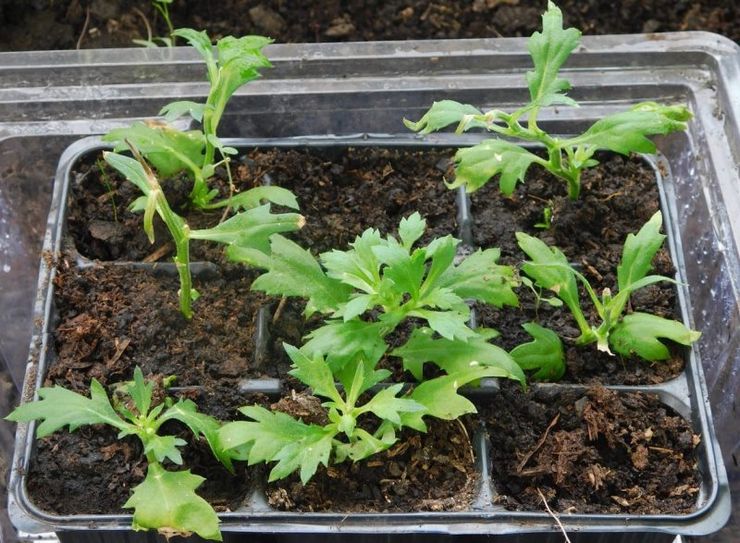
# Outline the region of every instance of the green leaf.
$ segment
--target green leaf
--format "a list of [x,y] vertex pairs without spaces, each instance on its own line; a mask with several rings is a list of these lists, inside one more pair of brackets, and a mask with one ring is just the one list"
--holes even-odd
[[546,380],[555,381],[561,379],[566,369],[564,352],[561,340],[556,333],[533,322],[529,322],[522,325],[527,332],[535,339],[530,342],[519,345],[510,352],[511,356],[523,370],[537,370],[532,377],[537,380]]
[[464,341],[475,335],[474,331],[470,329],[467,325],[469,314],[450,311],[415,310],[408,315],[425,319],[431,328],[445,338],[449,340],[458,339]]
[[565,255],[555,247],[551,248],[540,240],[521,232],[517,232],[516,236],[519,246],[530,258],[532,262],[525,262],[522,266],[522,270],[533,279],[539,287],[548,289],[555,293],[569,308],[573,313],[580,312],[579,299],[576,278]]
[[336,311],[342,303],[346,302],[350,294],[351,290],[348,286],[326,275],[322,270],[315,258],[307,251],[295,243],[279,235],[275,235],[270,238],[271,250],[271,257],[269,271],[256,279],[252,284],[252,289],[262,291],[272,295],[287,296],[296,296],[308,299],[305,314],[309,316],[318,311],[324,313]]
[[442,339],[434,339],[432,330],[426,328],[418,328],[413,331],[408,341],[402,346],[392,351],[390,355],[402,358],[404,369],[409,370],[417,380],[423,380],[423,367],[425,363],[432,362],[449,374],[463,372],[471,368],[484,367],[490,372],[490,376],[509,378],[525,384],[525,377],[521,369],[503,349],[487,342],[484,337],[477,334],[465,341]]
[[463,386],[486,377],[496,376],[496,369],[482,366],[476,366],[444,376],[425,381],[416,387],[410,398],[427,408],[427,412],[421,414],[447,420],[454,420],[465,414],[477,412],[475,406],[466,398],[457,393],[458,389]]
[[151,403],[153,387],[153,383],[145,381],[143,375],[141,368],[137,366],[134,370],[134,381],[127,383],[127,392],[131,397],[140,415],[145,416],[149,413]]
[[232,207],[236,210],[256,208],[266,201],[293,209],[298,210],[299,206],[295,196],[290,190],[276,186],[262,186],[253,188],[208,206],[209,208]]
[[629,234],[625,242],[621,261],[617,269],[619,290],[621,291],[644,277],[650,270],[652,259],[663,244],[666,236],[660,233],[662,222],[662,215],[659,210],[643,226],[637,234]]
[[162,421],[174,419],[183,423],[192,431],[195,436],[202,436],[207,442],[213,454],[229,471],[233,471],[231,457],[225,452],[218,439],[218,434],[221,424],[217,419],[203,413],[199,413],[196,404],[190,400],[180,400],[164,412],[159,420]]
[[411,399],[397,397],[403,388],[403,384],[399,383],[384,388],[378,392],[365,404],[359,409],[359,413],[364,413],[371,412],[381,419],[390,421],[392,423],[400,426],[402,423],[401,418],[401,414],[406,413],[420,413],[427,410],[424,406]]
[[[143,201],[139,198],[134,203],[140,202],[135,208],[142,210],[146,209],[149,198],[148,197],[151,191],[151,186],[149,177],[141,164],[135,159],[114,152],[104,151],[103,156],[104,160],[112,167],[122,174],[126,179],[136,185],[142,192],[145,196]],[[141,202],[144,204],[142,207]]]
[[564,30],[562,12],[554,3],[548,1],[548,10],[542,15],[543,28],[542,32],[534,32],[528,41],[528,49],[534,63],[534,71],[527,72],[526,77],[530,93],[532,106],[543,107],[555,104],[577,105],[574,101],[562,93],[572,87],[567,80],[558,77],[559,71],[570,55],[578,46],[580,42],[581,32],[574,28]]
[[655,144],[646,136],[685,130],[687,126],[686,121],[691,118],[691,113],[683,106],[665,106],[650,102],[635,105],[631,110],[611,115],[597,121],[583,135],[563,141],[560,146],[578,147],[587,149],[583,156],[591,154],[597,150],[608,150],[626,155],[632,152],[652,154],[656,149]]
[[249,444],[248,464],[252,465],[261,462],[279,462],[270,472],[269,482],[288,476],[299,469],[301,479],[304,484],[311,478],[320,464],[328,466],[333,440],[336,430],[333,425],[325,428],[314,424],[306,424],[281,412],[272,412],[258,406],[247,406],[239,410],[255,422],[245,422],[241,421],[229,423],[223,426],[220,432],[220,439],[226,449],[238,448]]
[[301,349],[308,357],[326,356],[332,370],[336,371],[345,366],[348,362],[356,360],[358,356],[364,356],[366,362],[373,367],[385,351],[386,346],[381,333],[382,324],[380,323],[357,320],[344,321],[340,320],[331,320],[308,335],[308,340]]
[[125,508],[134,508],[133,525],[134,530],[142,530],[155,529],[168,538],[177,535],[187,537],[193,532],[206,539],[221,541],[222,537],[219,528],[219,520],[212,507],[194,492],[203,482],[205,478],[191,474],[189,470],[172,472],[165,470],[159,463],[149,463],[146,479],[134,488],[133,494],[123,506]]
[[379,232],[373,229],[367,229],[350,244],[352,249],[345,251],[334,250],[320,254],[321,261],[327,271],[328,276],[369,294],[376,294],[380,278],[379,272],[381,263],[375,253],[376,247],[387,246],[387,242],[381,238]]
[[403,246],[406,250],[410,250],[414,244],[423,234],[426,228],[426,220],[422,218],[418,212],[415,212],[407,218],[400,219],[399,228],[399,233]]
[[199,122],[202,121],[204,112],[207,105],[198,103],[191,101],[175,101],[163,106],[159,113],[160,116],[164,116],[167,122],[171,122],[183,116],[187,115]]
[[625,356],[629,356],[633,353],[648,361],[666,360],[671,356],[667,347],[661,342],[660,338],[669,339],[677,343],[688,346],[699,339],[702,333],[689,329],[680,322],[663,318],[655,315],[637,312],[625,316],[612,330],[609,336],[609,342],[615,351]]
[[158,462],[163,462],[168,458],[177,465],[181,465],[183,461],[178,447],[186,446],[187,442],[174,436],[162,436],[154,434],[141,437],[144,444],[144,454],[152,453]]
[[502,193],[508,196],[512,194],[518,182],[523,181],[529,166],[534,162],[542,164],[544,160],[518,145],[503,140],[491,139],[482,142],[472,147],[460,149],[455,156],[456,167],[455,172],[456,177],[453,183],[447,183],[448,188],[453,189],[464,185],[467,192],[474,192],[483,186],[493,177],[500,174],[500,189]]
[[291,345],[284,343],[283,345],[286,352],[294,364],[294,368],[288,373],[298,379],[312,390],[314,395],[321,396],[330,399],[339,405],[343,405],[343,400],[336,387],[333,375],[323,356],[315,354],[311,357],[306,356],[303,352]]
[[136,148],[157,171],[161,177],[170,177],[183,170],[189,170],[195,175],[203,165],[203,153],[205,146],[205,139],[202,132],[196,130],[182,131],[165,124],[136,122],[129,127],[112,130],[103,137],[103,141],[113,143],[115,152],[128,150],[127,140]]
[[419,121],[414,122],[404,119],[403,121],[406,127],[415,132],[426,134],[440,130],[454,123],[459,123],[469,116],[483,115],[478,109],[470,105],[460,103],[450,100],[442,100],[444,101],[434,102],[430,109],[425,113]]
[[260,36],[247,36],[240,38],[235,38],[230,35],[217,41],[218,54],[219,76],[215,88],[210,92],[218,97],[218,101],[225,104],[238,88],[248,82],[259,77],[259,68],[266,68],[272,65],[260,50],[273,41],[271,39]]
[[391,446],[397,441],[394,428],[392,424],[384,424],[379,430],[380,438],[370,434],[366,431],[360,428],[355,429],[354,434],[354,442],[346,443],[335,442],[335,451],[336,463],[343,462],[347,457],[356,462],[388,449]]
[[188,28],[175,29],[171,36],[175,37],[180,37],[184,39],[201,54],[206,63],[208,76],[211,85],[214,85],[218,77],[218,70],[215,58],[213,54],[211,39],[205,31],[198,31]]
[[451,288],[457,295],[465,299],[481,301],[500,308],[506,305],[517,307],[519,303],[517,297],[512,288],[517,285],[512,267],[496,264],[501,250],[493,248],[483,251],[479,250],[470,255],[457,266],[448,268],[439,281],[440,285]]
[[95,424],[107,424],[122,431],[129,431],[134,427],[121,419],[111,405],[107,395],[101,384],[97,380],[93,379],[90,386],[90,398],[81,395],[58,386],[52,388],[44,387],[38,390],[39,400],[23,404],[16,408],[6,419],[17,422],[27,422],[39,419],[44,421],[37,428],[36,434],[39,439],[67,426],[71,433],[81,426]]
[[303,216],[295,213],[277,214],[271,214],[269,203],[240,213],[212,228],[191,231],[189,237],[193,239],[202,239],[247,248],[253,248],[268,254],[270,253],[270,236],[276,233],[294,231],[299,229],[306,223]]

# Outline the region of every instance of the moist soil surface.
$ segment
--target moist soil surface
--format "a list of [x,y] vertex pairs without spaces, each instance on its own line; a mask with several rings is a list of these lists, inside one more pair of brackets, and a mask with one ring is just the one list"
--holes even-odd
[[[190,324],[180,315],[177,297],[178,281],[171,264],[158,263],[151,269],[104,263],[79,268],[71,255],[59,259],[54,302],[58,316],[52,342],[58,355],[51,363],[46,382],[85,393],[92,376],[108,386],[130,378],[135,365],[154,376],[178,375],[179,392],[194,400],[204,412],[223,419],[237,419],[237,407],[255,401],[239,390],[238,381],[245,377],[286,377],[290,362],[281,352],[282,340],[295,344],[317,323],[301,320],[302,303],[289,300],[281,309],[279,301],[248,290],[255,274],[236,265],[205,263],[193,279],[201,295]],[[369,225],[392,234],[400,218],[419,208],[433,226],[427,238],[457,231],[455,195],[440,182],[449,172],[449,151],[344,149],[300,151],[250,150],[235,169],[240,190],[266,180],[295,190],[309,226],[298,240],[316,252],[342,247]],[[501,246],[503,263],[515,264],[523,258],[511,241],[519,229],[557,244],[598,289],[612,285],[622,243],[627,233],[636,230],[659,206],[653,171],[640,160],[602,155],[602,164],[584,176],[583,197],[578,203],[567,200],[563,184],[535,170],[512,198],[502,198],[493,184],[473,195],[473,243]],[[295,478],[267,487],[268,500],[277,508],[344,511],[455,510],[468,506],[475,490],[474,459],[462,424],[431,422],[429,434],[403,433],[400,443],[373,460],[322,468],[305,488]],[[136,441],[117,441],[105,428],[92,427],[71,435],[62,432],[40,441],[32,466],[32,498],[40,505],[57,513],[117,511],[146,471]],[[625,411],[603,393],[588,400],[604,409],[617,437],[601,430],[609,451],[630,461],[623,443],[654,461],[666,450],[675,450],[690,431],[671,415],[633,427],[620,425]],[[136,196],[108,172],[106,188],[93,170],[94,160],[76,176],[82,190],[73,192],[68,230],[73,235],[101,217],[112,195],[118,199],[119,221],[139,229],[138,216],[125,217],[127,203]],[[587,381],[655,382],[680,371],[681,359],[652,366],[632,360],[591,358],[592,353],[569,348],[568,379]],[[236,479],[211,460],[205,445],[196,441],[185,453],[194,471],[211,477],[204,493],[218,508],[233,509],[249,491],[252,475],[243,471]],[[505,326],[516,310],[478,310],[480,324],[497,327],[510,344],[530,340],[517,334],[520,321],[536,319],[570,337],[576,336],[567,315],[547,306],[535,307],[534,298],[523,295],[524,316]],[[689,511],[693,504],[652,487],[639,494],[630,480],[619,479],[600,503],[601,511],[622,507],[642,513],[663,499],[671,510]],[[633,308],[650,307],[657,299],[656,313],[673,314],[675,303],[673,289],[657,289],[651,296],[636,297]],[[691,497],[696,485],[690,468],[674,460],[675,475],[666,481]],[[605,481],[617,468],[588,454],[580,473]],[[269,307],[270,333],[257,346],[255,332],[258,309]],[[548,201],[554,212],[552,227],[544,232],[534,227]],[[626,400],[628,406],[663,414],[664,408],[650,400]],[[670,274],[673,269],[665,252],[655,261],[656,272]],[[186,201],[188,183],[174,182],[173,200]],[[624,428],[658,436],[642,440],[623,433]],[[500,411],[495,402],[504,397],[512,410],[516,399],[503,395],[494,400],[491,413]],[[134,257],[107,246],[107,254],[127,258]],[[514,498],[512,503],[538,507],[536,501]],[[100,499],[90,500],[89,488],[102,492]],[[536,442],[543,430],[538,427],[529,434]],[[571,493],[556,505],[570,507]],[[665,428],[678,429],[668,437]],[[73,200],[82,193],[82,204]]]
[[[354,238],[369,227],[377,228],[382,234],[395,232],[400,219],[418,210],[427,220],[428,230],[422,242],[447,234],[457,235],[454,192],[448,191],[440,180],[451,173],[450,150],[421,151],[373,148],[344,148],[280,150],[272,149],[248,151],[232,169],[236,191],[244,191],[267,182],[292,190],[297,196],[301,212],[306,218],[306,227],[289,237],[317,254],[334,248],[345,249]],[[140,194],[137,189],[104,163],[97,153],[80,163],[73,175],[67,215],[67,229],[78,252],[85,258],[103,260],[170,262],[174,249],[163,223],[155,217],[155,245],[150,244],[141,226],[141,214],[129,211],[129,206]],[[175,212],[183,216],[192,228],[214,227],[222,217],[222,210],[208,213],[188,208],[188,194],[192,187],[190,181],[183,177],[162,182],[168,201]],[[222,260],[222,246],[195,240],[192,244],[191,261],[206,260],[216,262]],[[220,190],[220,198],[228,196],[228,184],[220,178],[211,184]]]
[[[442,421],[434,419],[428,422],[428,432],[402,431],[398,442],[388,450],[356,463],[348,462],[327,467],[320,466],[315,476],[304,486],[296,475],[268,485],[266,492],[269,504],[279,509],[300,511],[373,512],[412,511],[453,511],[467,509],[475,496],[479,477],[474,465],[475,459],[468,433],[461,421]],[[298,417],[302,412],[293,410]]]
[[617,393],[598,386],[585,392],[547,388],[534,388],[527,394],[512,386],[504,385],[500,393],[480,409],[491,440],[492,475],[497,493],[493,502],[512,510],[544,510],[543,497],[551,509],[560,513],[659,514],[686,514],[695,509],[699,485],[695,451],[699,438],[684,419],[662,404],[656,396],[637,393]]
[[[442,39],[528,36],[541,27],[541,13],[547,3],[541,0],[340,0],[293,2],[282,0],[226,0],[216,3],[205,0],[176,0],[169,6],[174,26],[207,30],[214,38],[230,35],[260,34],[269,36],[281,43],[425,39]],[[166,36],[167,26],[148,0],[71,0],[56,2],[4,0],[0,4],[0,49],[13,51],[113,47],[133,47],[133,39],[147,39],[149,30],[152,36]],[[722,34],[734,40],[740,39],[740,6],[731,0],[625,0],[617,3],[607,0],[561,0],[558,4],[564,13],[565,23],[580,29],[586,34],[643,33],[690,30],[703,30]]]

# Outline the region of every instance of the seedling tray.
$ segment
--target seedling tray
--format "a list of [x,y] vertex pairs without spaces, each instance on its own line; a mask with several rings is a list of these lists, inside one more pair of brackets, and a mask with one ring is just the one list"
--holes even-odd
[[[688,132],[657,141],[671,175],[664,180],[666,228],[682,282],[679,293],[684,320],[705,332],[691,353],[685,375],[662,385],[628,389],[653,392],[689,420],[703,439],[697,454],[704,481],[696,513],[681,517],[659,516],[563,515],[561,520],[573,541],[671,541],[674,534],[703,534],[718,530],[729,516],[729,491],[711,420],[702,369],[705,365],[723,406],[731,406],[730,395],[723,394],[720,376],[740,358],[738,308],[738,252],[740,200],[736,190],[740,138],[738,134],[738,75],[737,46],[716,35],[683,33],[674,35],[588,38],[571,63],[568,75],[584,108],[546,111],[542,125],[554,132],[567,133],[579,130],[599,116],[645,99],[689,102],[696,116]],[[455,42],[415,42],[372,44],[277,46],[268,52],[277,69],[236,99],[224,124],[231,135],[260,135],[265,146],[279,144],[272,138],[300,134],[401,133],[400,117],[416,118],[435,99],[452,98],[486,107],[516,105],[528,64],[523,40],[467,40]],[[129,51],[69,52],[53,54],[0,55],[4,75],[0,98],[2,134],[16,137],[2,142],[5,159],[11,154],[22,157],[41,149],[60,149],[77,134],[98,133],[148,115],[173,97],[203,97],[201,62],[186,51]],[[222,515],[225,539],[240,540],[242,532],[278,534],[287,539],[314,533],[317,540],[354,532],[376,540],[392,537],[447,540],[453,534],[494,534],[511,541],[561,540],[553,521],[545,513],[511,513],[486,505],[483,509],[457,513],[373,514],[296,514],[266,510],[254,500],[252,510]],[[151,536],[129,532],[129,515],[54,517],[36,510],[26,499],[22,474],[32,448],[32,427],[19,425],[8,509],[21,532],[36,534],[55,532],[64,540],[127,541]],[[45,326],[34,330],[22,398],[30,400],[42,379],[48,344]],[[417,138],[357,135],[338,139],[342,144],[420,145]],[[50,312],[50,268],[42,261],[39,296],[29,322]],[[461,145],[461,139],[440,133],[422,143],[449,147]],[[72,158],[90,143],[81,141],[66,152],[58,170],[66,172]],[[307,137],[290,140],[289,145],[327,145],[327,141]],[[56,182],[50,217],[60,214],[60,184]],[[51,249],[60,241],[56,230],[48,230],[43,245]],[[476,440],[479,456],[486,452],[483,433]],[[482,491],[491,491],[484,471]],[[92,86],[77,86],[83,78]],[[724,385],[732,391],[732,377]]]
[[[495,486],[488,468],[490,443],[484,427],[472,436],[480,478],[477,495],[469,510],[453,512],[371,513],[300,513],[279,511],[269,506],[259,483],[239,511],[221,514],[224,538],[236,540],[242,532],[331,534],[337,532],[399,534],[430,532],[445,534],[519,534],[553,531],[553,519],[546,513],[509,511],[492,503]],[[699,351],[695,348],[690,349],[684,375],[662,385],[609,387],[620,392],[644,392],[658,395],[662,402],[690,421],[695,432],[702,437],[696,452],[702,479],[695,512],[687,515],[612,515],[570,514],[562,518],[567,530],[590,533],[640,532],[658,540],[669,540],[672,533],[695,534],[707,533],[723,523],[728,514],[727,491],[718,450],[704,401]],[[131,515],[92,515],[56,516],[42,511],[33,504],[26,491],[26,475],[17,479],[14,522],[19,526],[49,524],[62,540],[81,541],[90,537],[89,527],[106,530],[106,537],[115,536],[127,541],[146,540],[147,536],[129,531]],[[238,148],[351,147],[374,146],[378,147],[449,148],[452,136],[443,136],[432,142],[424,142],[410,135],[365,135],[361,137],[308,137],[292,139],[234,139],[227,143]],[[72,169],[82,155],[101,150],[102,146],[97,137],[77,141],[62,155],[55,182],[44,247],[45,253],[55,255],[71,245],[65,234],[65,210]],[[676,227],[675,182],[665,157],[648,160],[658,180],[669,247],[678,271],[678,293],[683,319],[691,326],[689,291],[684,279],[685,269],[682,257],[680,232]],[[36,313],[39,326],[32,356],[36,371],[35,385],[40,387],[47,368],[54,358],[52,335],[55,321],[54,294],[55,265],[45,259],[41,266]],[[456,200],[459,236],[467,246],[472,244],[471,231],[473,220],[467,196],[461,189]],[[241,389],[277,395],[282,391],[280,381],[275,379],[252,379],[241,382]],[[33,453],[35,423],[18,431],[25,439],[19,460],[25,473]],[[172,265],[113,262],[97,264],[77,255],[76,266],[133,266],[171,272]],[[493,380],[467,392],[481,404],[498,391],[498,384]],[[264,358],[266,345],[265,327],[257,326],[256,355]],[[541,386],[586,390],[580,385],[550,384]],[[210,263],[192,263],[196,275],[209,267]],[[481,137],[468,136],[465,143],[471,144]]]

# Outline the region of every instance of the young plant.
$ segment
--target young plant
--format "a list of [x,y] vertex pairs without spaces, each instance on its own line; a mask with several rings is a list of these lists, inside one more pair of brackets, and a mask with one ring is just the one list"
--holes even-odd
[[[429,416],[447,420],[453,420],[467,413],[476,413],[473,403],[458,393],[458,388],[492,374],[485,366],[469,363],[464,371],[422,382],[410,394],[402,395],[403,384],[386,385],[373,393],[373,388],[391,374],[389,370],[376,370],[359,350],[351,364],[353,375],[350,386],[341,391],[336,386],[334,376],[323,356],[308,356],[293,346],[284,345],[295,365],[290,373],[312,389],[313,394],[327,400],[321,405],[326,409],[327,420],[326,424],[308,423],[282,412],[268,410],[258,406],[246,406],[239,410],[250,420],[231,422],[223,426],[219,432],[219,442],[234,459],[245,460],[250,464],[276,462],[269,475],[269,482],[286,477],[297,470],[304,485],[312,478],[320,464],[339,463],[349,460],[358,461],[385,450],[397,442],[397,431],[405,427],[425,432],[427,428],[422,417]],[[368,417],[375,418],[374,431],[364,429],[370,426]],[[371,396],[365,401],[360,401],[361,397]]]
[[548,1],[548,10],[543,14],[543,32],[536,32],[529,38],[528,49],[534,64],[534,70],[527,73],[526,79],[530,95],[530,102],[510,114],[496,109],[483,112],[473,106],[449,100],[435,102],[418,122],[404,121],[408,129],[425,134],[443,129],[452,124],[457,124],[457,134],[473,128],[482,128],[507,138],[543,144],[547,156],[543,158],[521,146],[505,139],[488,139],[470,148],[460,149],[455,156],[456,168],[454,181],[448,184],[449,189],[464,186],[469,193],[477,190],[495,176],[500,174],[500,191],[508,196],[512,194],[517,182],[523,181],[528,168],[533,164],[538,164],[567,183],[569,197],[575,201],[580,195],[582,170],[599,164],[593,155],[600,150],[607,150],[627,155],[632,152],[655,153],[656,147],[646,136],[685,130],[687,122],[693,115],[682,105],[670,106],[649,102],[637,104],[629,110],[602,118],[582,134],[567,138],[559,138],[549,134],[538,125],[538,115],[542,108],[553,106],[578,106],[576,102],[564,93],[571,88],[570,82],[558,75],[561,67],[580,43],[581,32],[573,28],[563,29],[561,10]]
[[137,486],[123,508],[133,509],[133,530],[155,529],[167,537],[178,535],[188,536],[193,532],[204,538],[221,541],[218,518],[211,505],[194,492],[205,479],[186,470],[173,471],[164,467],[166,461],[179,466],[183,463],[180,448],[187,443],[177,436],[159,434],[162,425],[169,420],[178,420],[190,429],[196,438],[204,437],[215,457],[232,472],[231,459],[218,442],[218,431],[221,425],[216,419],[198,412],[195,404],[189,400],[179,400],[175,403],[169,398],[157,405],[152,405],[153,384],[144,380],[141,370],[136,367],[133,381],[124,383],[120,388],[128,399],[124,401],[111,403],[102,385],[95,379],[91,381],[89,398],[58,386],[40,388],[38,400],[21,405],[5,418],[17,422],[43,421],[37,427],[36,438],[43,438],[67,426],[70,432],[84,425],[105,424],[119,430],[118,438],[133,435],[141,441],[148,464],[146,478]]
[[154,9],[159,12],[168,28],[168,33],[166,37],[153,37],[148,21],[145,20],[147,28],[147,40],[137,39],[132,40],[135,44],[150,48],[158,48],[160,43],[167,47],[173,47],[175,43],[174,29],[169,12],[169,6],[174,0],[152,0],[151,4]]
[[[637,312],[623,315],[631,294],[636,290],[661,281],[676,282],[666,276],[648,275],[653,258],[662,245],[666,236],[660,233],[663,215],[657,211],[637,234],[629,234],[624,245],[621,261],[617,269],[617,292],[613,293],[610,288],[605,288],[600,298],[584,276],[572,267],[563,253],[556,248],[551,248],[538,239],[520,232],[516,234],[519,245],[531,260],[523,264],[522,269],[539,287],[551,290],[569,309],[576,321],[581,333],[575,342],[580,345],[596,342],[599,350],[612,354],[610,347],[620,354],[627,356],[634,354],[649,361],[665,360],[671,356],[668,349],[660,340],[664,338],[686,346],[700,338],[700,333],[689,329],[679,322],[647,313]],[[582,283],[602,322],[595,326],[591,326],[581,310],[577,280]]]
[[233,261],[243,261],[242,254],[260,253],[269,250],[268,237],[277,232],[287,232],[297,230],[303,226],[305,219],[297,213],[271,214],[269,204],[261,205],[263,199],[297,209],[297,202],[290,191],[277,187],[258,187],[239,194],[238,205],[246,210],[209,229],[191,230],[183,218],[172,211],[156,176],[133,145],[131,149],[136,159],[112,152],[104,152],[104,160],[144,193],[132,205],[133,211],[144,211],[143,228],[152,244],[154,240],[154,214],[158,214],[167,227],[174,242],[176,253],[174,260],[180,280],[179,298],[181,311],[188,320],[192,317],[192,302],[200,296],[192,286],[190,267],[190,239],[207,240],[227,245],[226,256]]
[[[252,288],[275,295],[307,298],[306,315],[318,312],[331,316],[327,322],[308,336],[309,340],[301,349],[308,357],[325,356],[331,368],[348,389],[356,371],[351,363],[361,352],[372,368],[388,349],[384,339],[404,321],[427,332],[424,341],[444,341],[463,350],[477,348],[478,364],[497,369],[499,376],[524,380],[522,372],[504,351],[490,344],[467,325],[471,313],[465,300],[475,300],[498,306],[519,304],[512,287],[516,285],[513,269],[496,263],[499,256],[499,249],[478,250],[455,265],[457,240],[449,236],[436,239],[424,247],[412,248],[425,231],[426,221],[416,212],[399,224],[400,241],[392,236],[382,237],[377,230],[369,229],[356,238],[348,251],[333,250],[320,255],[321,266],[308,251],[279,235],[272,236],[270,258],[261,255],[251,263],[269,270],[252,283]],[[436,356],[432,348],[428,360],[440,364],[447,362],[447,353],[439,352]],[[403,365],[419,377],[418,363],[405,356]],[[408,353],[421,332],[417,330],[404,351],[398,350],[393,354]],[[437,333],[441,339],[432,338]]]
[[[209,188],[207,181],[214,173],[216,167],[223,164],[231,182],[230,156],[236,154],[236,150],[223,144],[217,135],[217,129],[229,99],[238,88],[259,76],[260,69],[272,66],[261,50],[273,40],[260,36],[246,36],[238,39],[230,36],[217,40],[217,56],[213,51],[210,39],[205,31],[199,32],[186,28],[174,30],[171,36],[182,37],[202,55],[205,60],[210,87],[208,96],[205,104],[188,101],[176,101],[164,106],[160,112],[168,123],[186,114],[202,125],[202,130],[181,131],[165,123],[157,122],[138,122],[127,128],[113,130],[104,136],[103,140],[115,144],[114,151],[127,150],[129,141],[136,146],[162,177],[169,177],[184,170],[193,177],[194,182],[190,197],[192,204],[201,209],[211,209],[236,205],[234,199],[239,195],[214,204],[218,190]],[[220,161],[215,161],[215,151],[219,151]]]

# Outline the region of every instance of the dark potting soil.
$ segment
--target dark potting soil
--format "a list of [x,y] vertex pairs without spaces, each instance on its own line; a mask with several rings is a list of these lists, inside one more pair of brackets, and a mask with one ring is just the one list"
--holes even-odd
[[[268,178],[272,184],[294,190],[307,224],[301,231],[287,235],[316,254],[335,248],[342,249],[366,228],[374,227],[384,234],[396,232],[400,219],[418,210],[427,220],[428,230],[423,241],[445,234],[457,235],[454,192],[448,191],[441,181],[443,175],[450,173],[450,150],[418,151],[375,148],[321,149],[297,150],[270,149],[249,151],[232,169],[237,190],[243,191],[261,184]],[[155,245],[150,244],[141,226],[142,215],[129,212],[128,207],[140,194],[138,190],[94,155],[79,165],[70,191],[67,227],[76,248],[85,257],[99,260],[170,261],[174,248],[164,224],[155,217]],[[222,210],[207,213],[188,209],[187,196],[192,187],[188,178],[182,176],[162,183],[170,205],[194,228],[215,226],[221,218]],[[194,240],[191,245],[191,260],[207,260],[215,262],[222,260],[223,246]],[[228,184],[220,179],[212,183],[224,197],[228,195]]]
[[[472,232],[475,245],[500,247],[502,252],[501,263],[516,265],[526,258],[516,243],[515,231],[523,231],[559,248],[573,265],[582,272],[599,296],[606,287],[617,293],[616,271],[627,235],[636,232],[661,206],[653,169],[642,160],[614,155],[600,155],[600,166],[583,172],[581,198],[575,202],[568,199],[564,183],[541,169],[530,169],[525,182],[519,185],[511,198],[502,196],[495,181],[471,195],[471,208],[474,222]],[[680,374],[684,366],[684,351],[676,347],[670,360],[650,363],[635,357],[612,356],[597,350],[594,345],[576,348],[572,342],[580,333],[567,307],[553,308],[545,302],[538,303],[534,293],[524,286],[517,290],[522,311],[476,305],[477,325],[496,328],[502,334],[495,342],[508,350],[532,339],[520,325],[532,321],[554,330],[565,340],[567,366],[566,381],[611,384],[647,384],[663,382]],[[680,318],[675,289],[671,283],[664,282],[641,289],[632,295],[628,310],[649,312],[668,318]],[[665,246],[655,257],[651,273],[673,277],[675,269]],[[580,287],[581,306],[590,323],[598,323],[599,319],[585,290]],[[550,229],[540,229],[534,226],[542,222],[545,205],[553,210]],[[552,293],[544,291],[542,297],[551,297]]]
[[[82,426],[75,433],[59,432],[37,441],[36,452],[32,459],[28,481],[28,490],[32,502],[44,510],[63,515],[123,513],[122,506],[130,496],[132,489],[145,478],[147,465],[140,441],[133,437],[118,439],[115,430],[106,426]],[[161,435],[175,435],[189,442],[182,450],[184,465],[194,473],[206,479],[197,490],[198,494],[209,502],[218,511],[229,511],[239,507],[253,486],[253,470],[238,462],[233,475],[217,462],[204,439],[195,440],[184,426],[176,422],[169,422],[162,426]],[[211,391],[230,395],[233,406],[266,401],[259,397],[246,397],[234,398],[233,386],[231,392],[227,389]],[[208,401],[194,398],[201,412],[210,412]],[[220,399],[219,410],[223,411],[224,400]],[[179,468],[167,462],[167,467],[174,470]]]
[[296,475],[270,484],[266,491],[269,503],[278,509],[304,511],[370,512],[413,511],[452,511],[466,509],[477,492],[478,474],[475,468],[475,459],[467,430],[461,421],[444,421],[429,419],[427,433],[408,431],[401,432],[398,443],[389,449],[366,460],[319,467],[315,476],[304,487]]
[[636,393],[621,394],[599,387],[584,392],[535,388],[525,394],[513,386],[503,385],[501,392],[489,404],[480,406],[491,440],[492,475],[498,494],[493,501],[512,510],[544,510],[543,496],[551,509],[561,514],[579,513],[634,514],[685,514],[695,509],[699,485],[695,450],[700,437],[693,434],[690,424],[659,401],[656,396]]
[[194,304],[194,318],[188,322],[179,311],[177,275],[171,273],[109,265],[78,269],[63,260],[55,282],[55,302],[59,316],[54,335],[54,345],[58,355],[49,368],[47,381],[78,391],[87,390],[91,376],[106,384],[130,378],[134,367],[139,365],[145,373],[177,375],[177,386],[203,385],[209,390],[221,384],[234,387],[239,378],[265,376],[279,377],[287,368],[266,361],[262,367],[255,367],[255,319],[265,297],[250,290],[252,275],[239,268],[223,271],[210,270],[194,276],[194,286],[202,295]]
[[[528,36],[541,27],[541,14],[547,4],[542,0],[344,0],[292,2],[281,0],[225,0],[217,4],[204,0],[177,0],[169,6],[174,26],[207,30],[214,38],[230,35],[262,34],[270,36],[278,42],[314,42],[472,38],[514,36]],[[135,46],[132,39],[146,39],[148,26],[153,36],[166,36],[166,25],[147,0],[71,0],[64,2],[29,2],[22,0],[4,0],[0,5],[0,50],[38,50]],[[740,39],[740,13],[737,3],[730,0],[626,0],[615,2],[604,0],[561,0],[558,4],[564,12],[565,23],[579,28],[586,34],[647,33],[686,30],[704,30],[723,34],[734,40]]]

